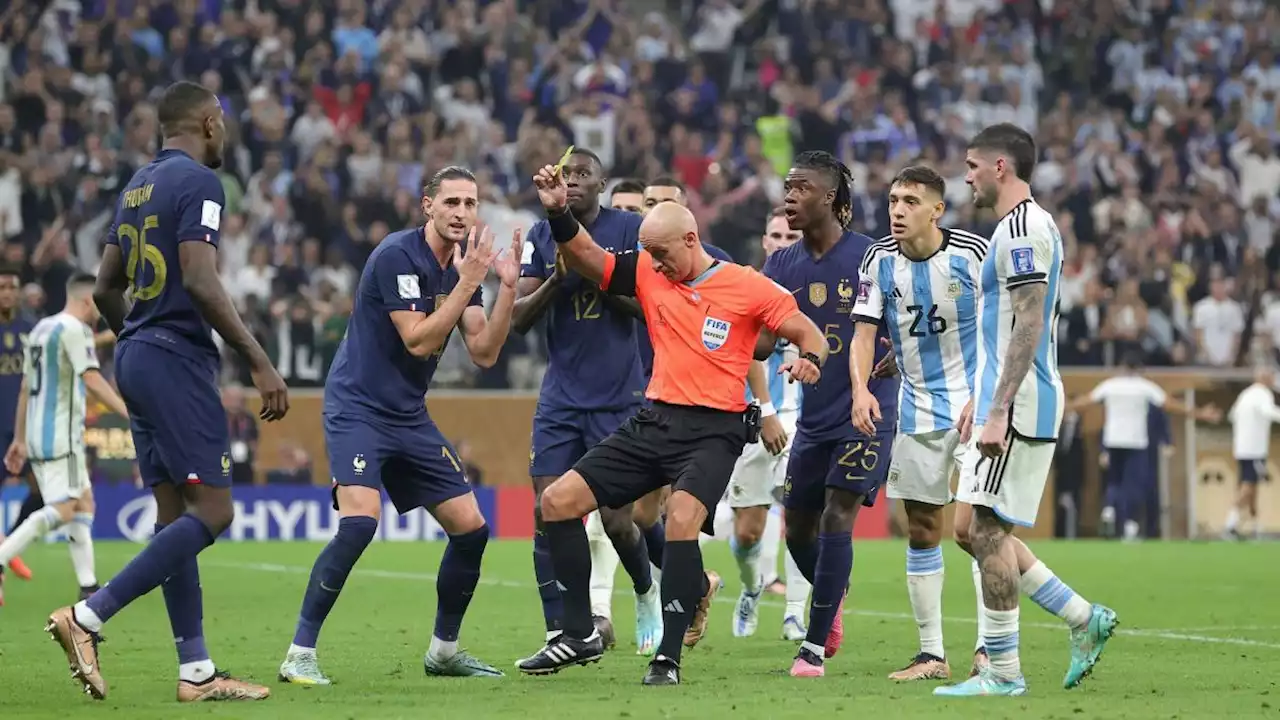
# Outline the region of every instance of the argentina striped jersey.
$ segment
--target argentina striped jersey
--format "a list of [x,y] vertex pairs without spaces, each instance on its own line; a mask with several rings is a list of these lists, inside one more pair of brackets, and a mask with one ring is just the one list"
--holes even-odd
[[[788,382],[788,377],[778,373],[783,363],[798,358],[798,350],[785,339],[779,339],[772,354],[764,362],[770,398],[778,414],[782,416],[798,414],[802,384]],[[748,403],[752,402],[753,397],[749,386],[746,393]]]
[[899,402],[899,432],[907,436],[953,428],[974,391],[978,366],[978,315],[979,277],[989,248],[986,238],[960,230],[943,228],[943,243],[929,259],[913,260],[902,253],[898,242],[889,236],[870,246],[860,270],[860,286],[853,312],[854,321],[886,324],[892,341],[901,379]]
[[86,412],[86,392],[82,374],[99,367],[91,329],[78,319],[64,312],[42,319],[30,332],[25,350],[25,378],[27,393],[26,439],[30,460],[50,460],[62,458],[71,453],[83,453]]
[[1032,366],[1016,391],[1011,412],[1011,428],[1024,438],[1050,440],[1057,438],[1064,409],[1064,391],[1057,360],[1057,336],[1063,252],[1061,235],[1052,215],[1028,197],[1001,219],[992,236],[987,257],[982,269],[979,309],[980,339],[974,425],[982,425],[988,417],[1012,337],[1015,322],[1012,291],[1037,283],[1047,284],[1044,306],[1036,309],[1043,319],[1043,331],[1034,351]]

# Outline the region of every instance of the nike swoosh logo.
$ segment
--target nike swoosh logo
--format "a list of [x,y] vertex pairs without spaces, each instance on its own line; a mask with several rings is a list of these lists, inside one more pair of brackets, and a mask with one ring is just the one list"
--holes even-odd
[[553,262],[545,264],[545,269],[550,270],[557,268],[557,264]]

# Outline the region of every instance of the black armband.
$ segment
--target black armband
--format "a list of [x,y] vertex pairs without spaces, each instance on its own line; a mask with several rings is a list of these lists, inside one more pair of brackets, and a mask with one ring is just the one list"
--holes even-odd
[[822,363],[818,355],[811,352],[803,352],[798,356],[802,359],[808,360],[816,366],[820,368],[822,367]]
[[548,212],[547,218],[551,235],[557,244],[569,242],[577,235],[580,229],[580,225],[568,208],[556,213]]

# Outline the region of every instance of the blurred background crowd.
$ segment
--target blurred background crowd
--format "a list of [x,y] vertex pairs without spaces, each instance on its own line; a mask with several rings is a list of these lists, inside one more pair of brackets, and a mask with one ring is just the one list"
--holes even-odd
[[[974,216],[963,180],[965,141],[985,124],[1008,120],[1035,131],[1042,155],[1033,180],[1037,199],[1056,213],[1068,249],[1059,334],[1063,364],[1113,364],[1136,352],[1149,364],[1237,366],[1274,355],[1280,343],[1280,169],[1280,8],[1261,0],[161,0],[9,0],[0,11],[0,236],[4,261],[23,264],[24,310],[36,316],[61,307],[64,281],[74,269],[94,271],[117,191],[157,149],[156,95],[169,81],[192,78],[219,92],[226,112],[230,153],[221,174],[228,198],[220,254],[226,284],[291,385],[318,387],[343,333],[360,267],[386,232],[418,223],[422,179],[446,164],[466,164],[481,177],[482,217],[501,236],[540,217],[527,177],[570,143],[597,151],[613,178],[674,175],[685,184],[704,237],[745,263],[758,263],[763,219],[782,200],[782,179],[794,153],[810,148],[832,150],[854,169],[855,229],[877,238],[888,233],[886,182],[904,164],[928,162],[949,178],[949,225],[989,232],[994,218]],[[456,346],[448,351],[435,380],[445,387],[537,388],[543,349],[536,331],[511,340],[496,368],[479,373]],[[236,362],[226,363],[229,376],[244,375]]]

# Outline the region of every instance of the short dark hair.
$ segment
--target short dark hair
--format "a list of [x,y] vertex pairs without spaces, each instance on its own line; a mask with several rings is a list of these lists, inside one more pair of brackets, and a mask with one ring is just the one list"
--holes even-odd
[[787,216],[785,207],[778,206],[771,209],[766,219],[766,223],[767,223],[775,218]]
[[614,186],[611,193],[615,195],[621,193],[642,194],[646,185],[636,179],[628,178],[619,181]]
[[67,286],[72,287],[84,285],[92,286],[96,284],[96,279],[94,275],[83,273],[75,273],[68,281]]
[[178,81],[168,86],[164,91],[157,105],[157,113],[162,132],[165,137],[171,137],[191,131],[194,125],[201,123],[205,119],[199,113],[211,100],[217,102],[217,96],[209,89],[191,81]]
[[683,193],[687,193],[686,189],[683,183],[671,176],[659,176],[649,181],[645,187],[673,187]]
[[946,191],[946,183],[944,178],[932,168],[925,165],[912,165],[904,168],[898,172],[892,180],[891,185],[908,184],[924,186],[935,193],[940,197],[945,197]]
[[12,276],[21,279],[21,270],[19,266],[10,264],[0,265],[0,277]]
[[570,156],[583,156],[589,158],[603,171],[604,167],[600,158],[596,153],[589,149],[576,146]]
[[852,174],[848,167],[833,155],[824,151],[806,151],[796,157],[793,166],[797,168],[816,170],[825,173],[836,194],[832,207],[833,213],[842,228],[847,228],[852,220]]
[[425,184],[423,190],[423,195],[427,197],[434,197],[445,180],[468,180],[478,185],[475,175],[467,168],[455,165],[450,165],[441,169],[431,176]]
[[980,132],[969,142],[968,149],[993,151],[1007,156],[1013,163],[1016,176],[1024,182],[1030,182],[1037,158],[1037,150],[1034,139],[1029,132],[1011,123],[1001,123],[987,127]]

